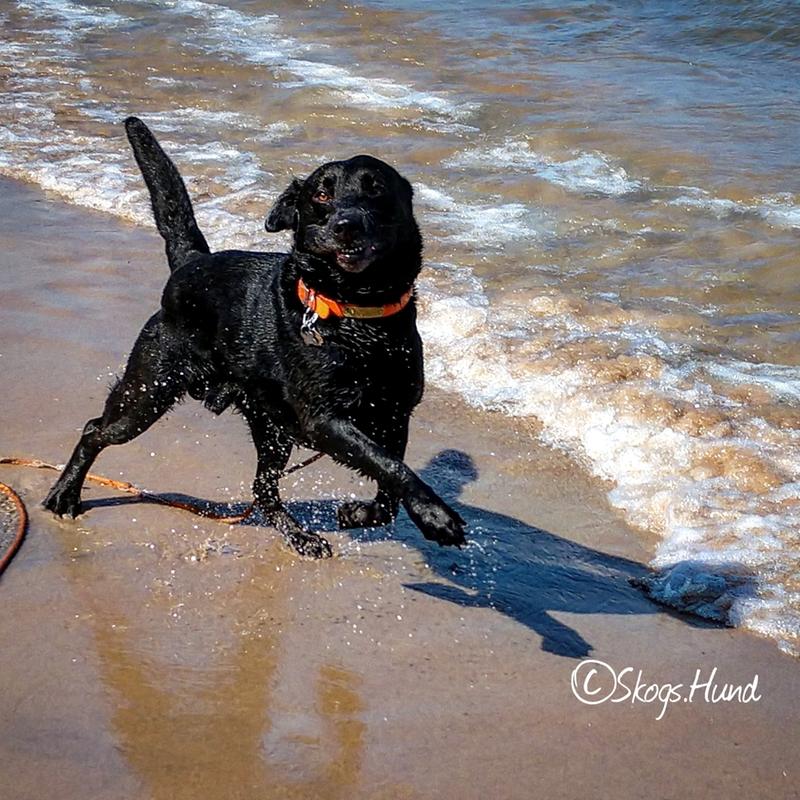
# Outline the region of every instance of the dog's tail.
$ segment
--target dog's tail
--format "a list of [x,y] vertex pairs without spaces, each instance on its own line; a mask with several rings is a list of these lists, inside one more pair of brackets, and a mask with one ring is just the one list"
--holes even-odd
[[208,245],[196,222],[191,202],[182,179],[176,167],[163,150],[147,126],[138,118],[131,116],[124,121],[126,132],[136,160],[150,193],[153,213],[158,230],[166,242],[166,252],[171,272],[182,265],[194,254],[210,252]]

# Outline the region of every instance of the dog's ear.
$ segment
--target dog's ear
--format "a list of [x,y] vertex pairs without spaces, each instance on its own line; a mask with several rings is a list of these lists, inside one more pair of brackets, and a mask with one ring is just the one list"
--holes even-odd
[[293,228],[297,207],[297,202],[304,182],[295,178],[279,197],[270,211],[265,222],[265,227],[268,232],[276,232]]

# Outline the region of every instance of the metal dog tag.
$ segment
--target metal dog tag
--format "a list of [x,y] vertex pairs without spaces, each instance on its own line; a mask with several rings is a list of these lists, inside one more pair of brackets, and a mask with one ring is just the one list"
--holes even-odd
[[320,346],[324,343],[324,339],[315,326],[319,318],[319,314],[306,307],[301,325],[300,331],[301,337],[306,345]]

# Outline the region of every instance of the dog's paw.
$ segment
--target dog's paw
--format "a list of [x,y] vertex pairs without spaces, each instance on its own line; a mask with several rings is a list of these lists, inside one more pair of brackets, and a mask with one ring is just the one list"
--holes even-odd
[[352,501],[343,504],[338,508],[337,513],[339,528],[344,529],[375,527],[387,525],[393,521],[394,516],[386,506],[378,502]]
[[43,507],[60,517],[66,516],[72,518],[77,517],[81,512],[81,507],[80,493],[70,489],[65,489],[56,483],[52,488],[43,502]]
[[318,559],[331,557],[333,553],[329,542],[318,534],[305,530],[288,512],[285,507],[281,506],[264,512],[266,521],[277,529],[284,537],[286,541],[299,555]]
[[425,538],[436,542],[441,546],[463,546],[466,542],[464,531],[466,522],[459,515],[431,492],[429,496],[425,494],[419,494],[407,499],[404,503],[405,508],[412,520],[422,532]]
[[285,534],[286,540],[288,543],[299,555],[316,559],[327,558],[333,556],[331,545],[326,539],[319,535],[311,532],[304,531],[303,533],[296,532]]

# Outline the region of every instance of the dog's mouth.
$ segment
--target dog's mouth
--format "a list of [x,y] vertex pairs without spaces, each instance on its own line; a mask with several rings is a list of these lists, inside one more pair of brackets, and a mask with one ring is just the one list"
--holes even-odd
[[346,272],[357,273],[363,271],[366,267],[370,265],[377,255],[378,249],[377,245],[354,244],[348,244],[350,245],[339,247],[335,250],[335,256],[337,265]]

